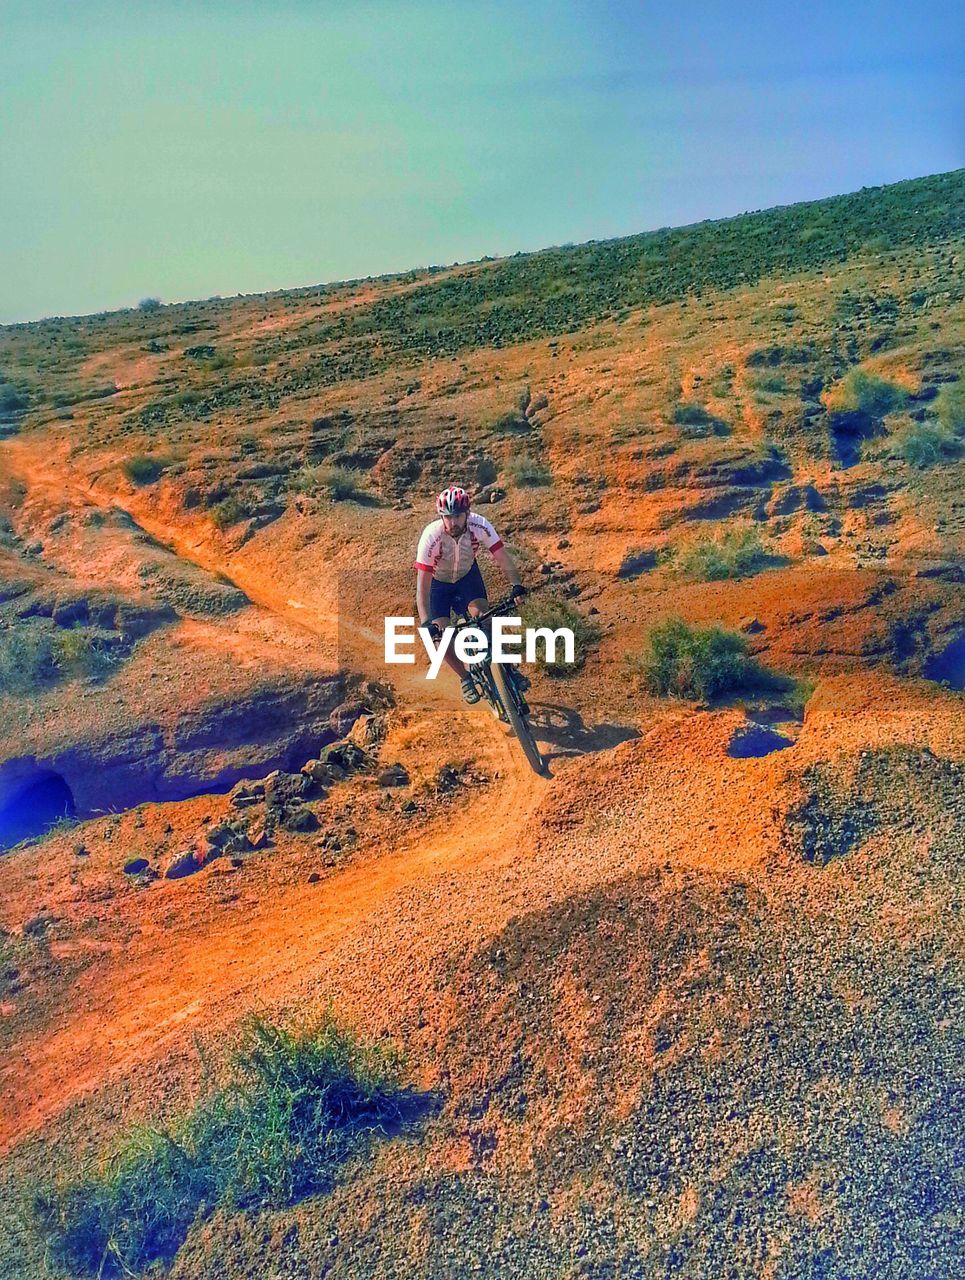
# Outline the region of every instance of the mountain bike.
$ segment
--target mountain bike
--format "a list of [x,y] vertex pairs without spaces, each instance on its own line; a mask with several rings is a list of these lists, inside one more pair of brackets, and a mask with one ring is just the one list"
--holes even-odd
[[[477,690],[498,719],[511,727],[531,767],[539,774],[546,774],[546,764],[534,740],[529,723],[530,711],[514,664],[493,662],[489,652],[477,663],[466,664],[466,669]],[[499,613],[517,617],[518,606],[514,597],[509,595],[493,604],[489,609],[476,617],[465,614],[459,615],[452,625],[457,631],[467,627],[480,627]]]

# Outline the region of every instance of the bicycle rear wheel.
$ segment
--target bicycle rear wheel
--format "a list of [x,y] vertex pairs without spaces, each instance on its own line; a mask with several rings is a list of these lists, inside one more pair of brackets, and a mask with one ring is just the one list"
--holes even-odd
[[519,712],[513,690],[506,672],[500,663],[491,663],[491,673],[510,724],[520,744],[528,762],[536,773],[545,775],[546,765],[533,737],[529,726]]

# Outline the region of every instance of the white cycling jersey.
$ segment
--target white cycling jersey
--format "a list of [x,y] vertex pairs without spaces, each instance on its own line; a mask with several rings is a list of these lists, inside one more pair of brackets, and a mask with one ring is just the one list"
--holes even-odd
[[480,547],[496,552],[503,544],[492,524],[481,515],[470,511],[465,530],[458,539],[446,532],[441,518],[434,520],[424,528],[419,541],[415,563],[416,569],[432,573],[434,578],[442,582],[451,583],[459,580],[471,569]]

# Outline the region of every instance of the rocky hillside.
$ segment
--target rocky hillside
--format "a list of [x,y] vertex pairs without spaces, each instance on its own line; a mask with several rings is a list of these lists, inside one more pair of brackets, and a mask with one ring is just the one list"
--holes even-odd
[[[356,1151],[312,1194],[196,1206],[156,1257],[181,1277],[333,1276],[936,1277],[955,1273],[953,1095],[961,1025],[958,928],[963,756],[964,170],[828,200],[634,237],[363,281],[0,328],[0,925],[0,1147],[5,1153],[1,1275],[41,1276],[49,1242],[18,1206],[41,1174],[111,1149],[141,1119],[175,1124],[204,1092],[247,1013],[302,1019],[330,1006],[364,1038],[388,1037],[404,1054],[406,1084],[422,1101],[407,1123]],[[412,612],[412,553],[437,488],[463,482],[537,584],[531,616],[571,620],[583,640],[576,673],[534,670],[530,702],[549,777],[533,776],[511,736],[446,682],[382,662],[382,618]]]

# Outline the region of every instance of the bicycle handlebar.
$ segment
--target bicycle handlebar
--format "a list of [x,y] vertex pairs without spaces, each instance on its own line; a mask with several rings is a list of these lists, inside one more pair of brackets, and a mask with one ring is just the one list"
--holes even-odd
[[[477,626],[509,608],[514,607],[517,602],[515,596],[510,594],[493,604],[490,609],[475,617],[464,614],[459,616],[452,625],[457,630],[470,626]],[[540,583],[526,591],[530,595],[544,584]]]

